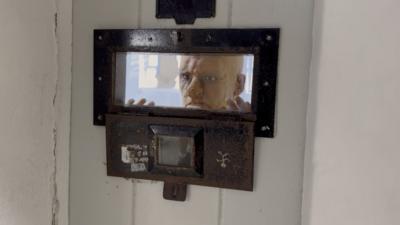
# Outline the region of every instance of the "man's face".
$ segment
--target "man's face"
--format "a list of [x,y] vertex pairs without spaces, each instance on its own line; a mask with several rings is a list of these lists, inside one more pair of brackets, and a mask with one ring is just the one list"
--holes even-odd
[[239,56],[227,56],[205,55],[184,55],[181,59],[179,70],[180,84],[180,88],[183,100],[184,106],[188,108],[196,108],[218,110],[227,108],[227,100],[233,98],[241,93],[241,83],[244,82],[240,80],[243,58]]

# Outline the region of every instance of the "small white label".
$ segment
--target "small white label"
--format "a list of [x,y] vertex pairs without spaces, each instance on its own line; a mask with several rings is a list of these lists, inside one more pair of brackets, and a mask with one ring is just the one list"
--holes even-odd
[[131,145],[125,145],[121,146],[121,158],[122,162],[127,164],[131,164],[131,171],[134,172],[139,172],[146,171],[147,169],[147,163],[149,162],[148,151],[148,146],[146,145],[142,145],[135,144]]
[[133,172],[137,172],[146,171],[147,169],[146,170],[146,165],[143,163],[132,163],[131,166],[131,171]]
[[126,146],[122,146],[121,149],[121,158],[122,162],[126,163],[128,164],[132,162],[131,153],[128,149],[128,147]]

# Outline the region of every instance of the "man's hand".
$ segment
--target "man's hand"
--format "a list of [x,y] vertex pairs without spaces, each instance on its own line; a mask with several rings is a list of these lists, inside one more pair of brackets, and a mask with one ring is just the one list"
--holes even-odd
[[142,98],[137,101],[133,100],[135,99],[130,99],[128,100],[126,105],[131,106],[155,106],[155,103],[152,101],[146,102],[146,99],[144,98]]
[[237,96],[233,99],[228,99],[227,102],[228,110],[235,111],[246,112],[250,112],[251,110],[251,104],[247,102],[244,101],[241,97]]

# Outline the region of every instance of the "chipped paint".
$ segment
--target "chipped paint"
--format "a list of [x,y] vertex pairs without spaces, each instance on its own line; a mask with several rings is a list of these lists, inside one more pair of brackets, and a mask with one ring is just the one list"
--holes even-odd
[[141,179],[132,178],[130,179],[133,184],[151,184],[162,183],[162,181],[151,180],[147,180]]

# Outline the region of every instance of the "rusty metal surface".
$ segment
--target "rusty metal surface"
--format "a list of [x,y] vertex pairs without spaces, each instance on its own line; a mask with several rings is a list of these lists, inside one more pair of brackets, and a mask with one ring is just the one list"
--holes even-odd
[[[210,120],[255,121],[254,132],[257,137],[273,137],[275,128],[275,106],[279,39],[279,29],[271,29],[176,29],[98,30],[94,30],[94,93],[93,124],[98,125],[105,125],[105,114],[109,113],[138,115],[173,118],[186,118]],[[216,112],[201,110],[191,110],[160,107],[135,107],[125,108],[113,104],[113,79],[115,71],[115,53],[127,51],[177,53],[245,53],[254,54],[254,63],[252,101],[252,113],[222,112]]]
[[[174,184],[192,184],[217,187],[252,191],[253,187],[254,141],[254,122],[195,119],[187,119],[125,115],[118,115],[108,114],[106,119],[107,133],[107,171],[108,175],[112,176],[136,178],[154,180],[159,180]],[[193,168],[198,174],[187,174],[179,168],[173,167],[166,167],[164,171],[154,170],[156,163],[154,140],[154,133],[150,126],[157,126],[166,127],[170,129],[181,129],[185,130],[185,126],[200,130],[204,142],[199,142],[204,151],[198,156],[202,159]],[[137,164],[133,163],[129,164],[122,160],[124,157],[121,148],[129,148],[125,146],[129,146],[135,152],[133,159]]]

